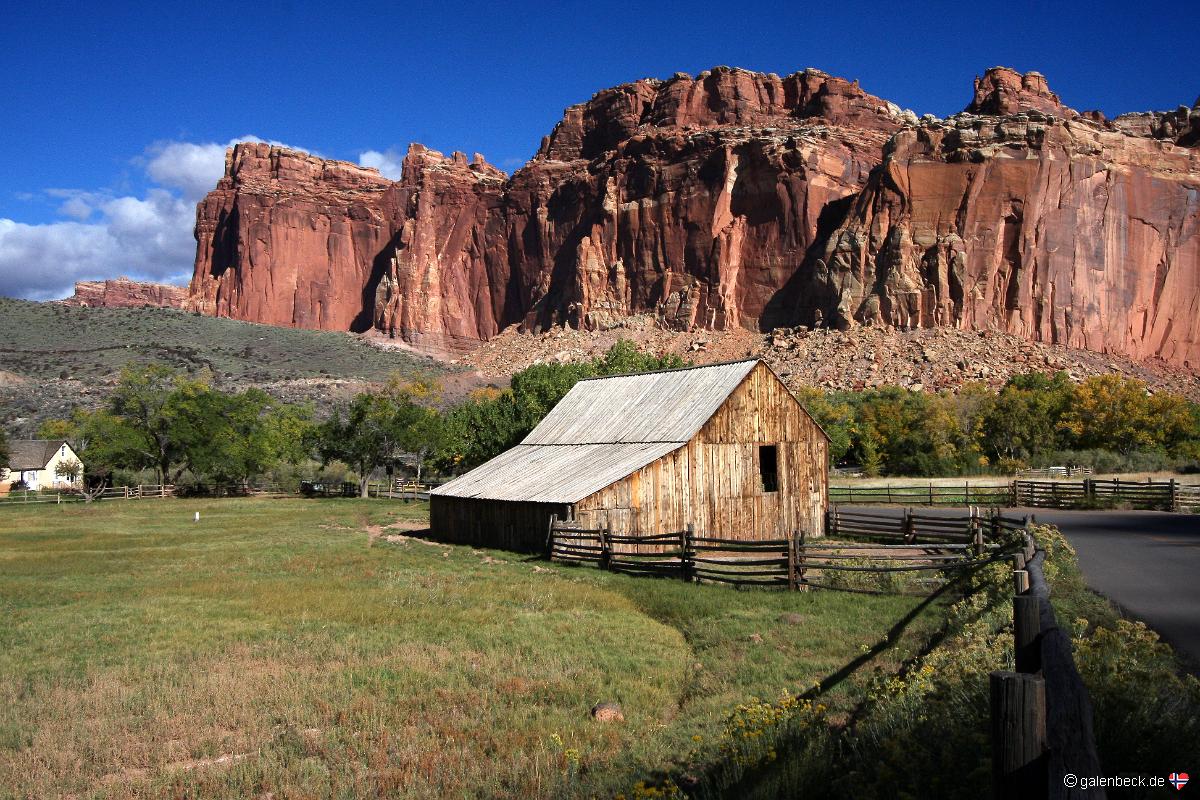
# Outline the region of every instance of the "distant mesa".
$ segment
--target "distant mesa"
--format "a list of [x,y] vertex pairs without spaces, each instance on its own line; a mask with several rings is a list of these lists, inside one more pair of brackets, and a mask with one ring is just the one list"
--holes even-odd
[[197,208],[197,258],[185,306],[209,314],[291,327],[380,333],[433,352],[467,351],[515,324],[528,331],[612,328],[635,314],[653,314],[663,327],[679,329],[770,329],[777,326],[923,328],[1002,331],[1022,338],[1194,368],[1200,364],[1200,152],[1200,106],[1124,115],[1079,114],[1064,104],[1040,73],[995,67],[976,79],[965,111],[944,119],[918,115],[863,90],[858,83],[809,69],[784,77],[719,66],[696,75],[641,80],[604,90],[567,110],[527,164],[510,176],[477,157],[411,146],[397,182],[369,169],[260,143],[239,143],[228,152],[225,175]]
[[65,305],[80,307],[133,308],[148,306],[172,308],[183,308],[188,298],[188,288],[166,284],[135,281],[123,276],[115,279],[100,281],[76,281],[73,295],[60,302]]

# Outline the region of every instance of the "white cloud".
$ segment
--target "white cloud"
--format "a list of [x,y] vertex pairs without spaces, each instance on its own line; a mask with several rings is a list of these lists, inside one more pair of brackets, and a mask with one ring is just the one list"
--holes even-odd
[[194,208],[191,203],[162,189],[150,190],[145,198],[123,197],[107,199],[97,210],[100,220],[90,223],[67,221],[33,225],[0,218],[0,294],[38,300],[53,299],[70,294],[75,280],[111,278],[123,274],[139,279],[183,283],[190,275],[195,249],[191,233],[194,222]]
[[394,149],[389,149],[383,152],[371,150],[360,153],[359,162],[360,166],[377,168],[383,176],[393,180],[400,180],[402,173],[402,164],[405,154]]
[[225,148],[242,141],[264,141],[254,136],[242,136],[225,143],[160,142],[150,146],[139,162],[154,185],[141,198],[75,189],[47,189],[45,195],[63,200],[57,211],[68,220],[32,225],[0,217],[0,295],[39,300],[55,299],[70,295],[76,280],[96,280],[126,275],[138,279],[186,284],[192,272],[196,245],[193,234],[196,203],[212,188],[224,173]]
[[176,142],[160,142],[150,148],[151,157],[146,166],[146,173],[154,181],[164,186],[181,190],[186,197],[199,199],[211,190],[224,173],[226,148],[232,144]]

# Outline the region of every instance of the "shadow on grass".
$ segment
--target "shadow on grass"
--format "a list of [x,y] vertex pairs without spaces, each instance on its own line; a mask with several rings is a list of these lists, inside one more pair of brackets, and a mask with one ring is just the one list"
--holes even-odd
[[[927,596],[890,627],[884,636],[866,651],[823,679],[815,686],[801,695],[802,699],[813,699],[831,690],[894,645],[910,624],[928,608],[960,583],[959,579],[943,585]],[[946,626],[942,625],[922,651],[927,652],[946,636]]]

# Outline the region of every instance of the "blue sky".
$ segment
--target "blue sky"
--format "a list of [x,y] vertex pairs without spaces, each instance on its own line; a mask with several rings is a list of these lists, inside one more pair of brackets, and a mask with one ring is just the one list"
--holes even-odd
[[860,81],[864,89],[921,113],[953,114],[969,102],[972,78],[996,63],[1041,72],[1069,106],[1108,113],[1189,106],[1200,92],[1200,70],[1195,65],[1195,13],[1184,3],[992,3],[976,14],[967,3],[639,3],[373,4],[272,0],[233,7],[191,2],[121,3],[6,3],[0,37],[4,116],[0,124],[0,294],[41,299],[68,294],[72,280],[123,275],[181,282],[186,279],[194,249],[190,226],[195,203],[220,174],[224,147],[235,139],[253,137],[285,143],[335,158],[387,166],[414,140],[443,151],[479,152],[510,173],[527,159],[566,108],[605,87],[643,77],[697,72],[721,64],[786,74],[810,66]]

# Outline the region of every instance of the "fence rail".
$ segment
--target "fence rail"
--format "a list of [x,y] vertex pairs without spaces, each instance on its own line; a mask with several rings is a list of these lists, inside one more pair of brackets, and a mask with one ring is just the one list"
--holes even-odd
[[1080,481],[1048,480],[1016,480],[1005,483],[924,485],[858,487],[854,486],[831,486],[828,492],[832,504],[884,504],[934,506],[1019,506],[1061,508],[1099,507],[1124,504],[1135,508],[1186,511],[1200,509],[1200,485],[1183,484],[1174,479],[1163,481],[1137,481],[1086,478]]
[[1012,482],[980,483],[965,483],[957,485],[936,485],[931,482],[927,485],[841,486],[829,486],[830,503],[872,503],[933,506],[942,505],[964,506],[977,505],[1010,505],[1012,497]]
[[615,534],[610,528],[587,528],[572,520],[550,519],[545,551],[551,560],[570,563],[589,563],[611,571],[749,586],[770,586],[803,590],[820,585],[811,578],[838,572],[931,572],[941,576],[949,571],[977,566],[995,558],[1028,524],[1028,518],[1015,519],[973,510],[961,517],[920,516],[907,511],[901,518],[882,514],[831,512],[830,538],[809,539],[802,530],[787,538],[764,540],[741,540],[698,534],[691,525],[681,531],[650,535]]

